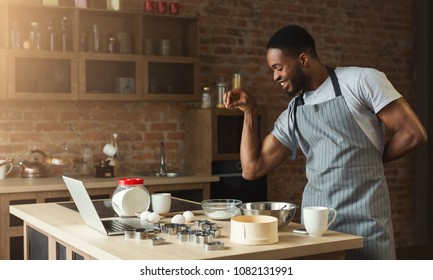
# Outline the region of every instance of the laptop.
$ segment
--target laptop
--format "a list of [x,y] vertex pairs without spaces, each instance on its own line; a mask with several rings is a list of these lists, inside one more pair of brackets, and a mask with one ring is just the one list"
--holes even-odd
[[86,224],[96,230],[106,235],[112,236],[113,235],[123,235],[126,230],[145,229],[151,231],[153,230],[153,225],[145,221],[141,221],[139,217],[130,217],[126,218],[114,217],[101,219],[82,181],[65,176],[62,176],[65,184],[81,216]]

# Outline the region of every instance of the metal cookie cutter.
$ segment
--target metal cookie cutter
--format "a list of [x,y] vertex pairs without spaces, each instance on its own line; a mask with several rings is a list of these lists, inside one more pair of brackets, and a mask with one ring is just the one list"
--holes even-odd
[[149,237],[149,232],[145,229],[136,229],[135,231],[135,235],[134,235],[136,240],[141,240],[148,239]]
[[210,234],[203,232],[195,235],[196,240],[196,244],[201,244],[203,245],[207,243],[212,242],[212,236]]
[[226,249],[225,248],[224,242],[218,241],[214,241],[212,242],[207,242],[204,247],[205,251],[222,250]]
[[157,245],[161,245],[165,243],[165,238],[161,237],[151,237],[150,239],[152,243],[153,246]]
[[125,239],[134,239],[135,237],[135,229],[129,229],[124,231],[124,235]]
[[184,243],[184,242],[188,242],[189,236],[189,234],[187,230],[183,230],[183,231],[177,233],[177,241]]

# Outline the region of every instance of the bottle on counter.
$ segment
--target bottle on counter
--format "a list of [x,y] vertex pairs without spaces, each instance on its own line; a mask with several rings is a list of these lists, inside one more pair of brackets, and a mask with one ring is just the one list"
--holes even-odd
[[61,43],[62,51],[70,51],[71,49],[70,34],[69,29],[69,25],[68,18],[64,16],[61,22]]
[[201,104],[201,108],[211,108],[212,106],[212,100],[210,92],[210,87],[203,87],[202,99]]
[[13,21],[11,30],[10,31],[10,47],[16,49],[20,48],[22,47],[21,42],[21,34],[19,29],[19,25],[17,21]]
[[55,28],[54,20],[50,20],[48,26],[48,49],[51,51],[57,51],[57,34]]

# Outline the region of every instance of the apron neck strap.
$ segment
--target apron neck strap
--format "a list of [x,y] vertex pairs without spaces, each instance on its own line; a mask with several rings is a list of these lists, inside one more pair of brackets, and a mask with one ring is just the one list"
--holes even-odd
[[332,82],[336,98],[342,95],[340,86],[338,80],[338,79],[333,68],[326,66],[326,67],[328,71],[328,75],[329,73]]

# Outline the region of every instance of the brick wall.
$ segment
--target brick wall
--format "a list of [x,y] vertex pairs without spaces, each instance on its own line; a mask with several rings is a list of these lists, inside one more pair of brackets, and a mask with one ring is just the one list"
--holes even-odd
[[[289,0],[181,0],[181,13],[199,17],[199,50],[201,61],[201,84],[213,86],[220,76],[228,80],[235,71],[243,76],[244,86],[256,97],[259,104],[267,107],[268,131],[272,128],[274,121],[289,101],[278,85],[274,83],[265,59],[265,46],[268,38],[278,28],[288,24],[300,24],[309,30],[315,38],[319,55],[324,63],[333,66],[345,66],[352,65],[374,67],[385,72],[398,91],[414,106],[414,1],[392,0],[377,1],[373,0]],[[169,167],[182,168],[185,151],[185,113],[188,108],[198,107],[198,103],[114,102],[44,102],[0,101],[0,157],[28,158],[30,150],[37,147],[52,153],[65,142],[78,150],[86,146],[93,148],[95,158],[102,157],[102,147],[108,141],[112,132],[120,134],[121,167],[125,169],[153,169],[158,167],[159,137],[166,138],[166,159]],[[386,166],[386,174],[389,185],[397,247],[414,243],[414,216],[413,191],[414,157],[410,155]],[[306,182],[304,171],[304,158],[300,157],[296,162],[287,161],[269,175],[269,200],[287,200],[299,204],[302,189]],[[141,9],[143,1],[124,1],[126,9]],[[17,166],[14,176],[19,176],[19,170]],[[64,1],[67,5],[73,1]]]

